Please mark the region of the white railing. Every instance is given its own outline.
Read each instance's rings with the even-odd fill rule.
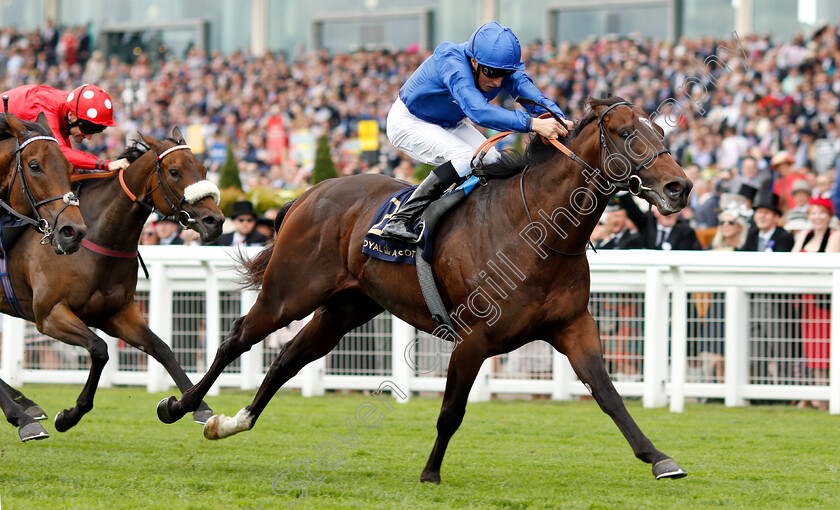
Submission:
[[[840,340],[840,321],[829,321],[837,316],[840,293],[840,256],[828,254],[624,251],[589,253],[592,295],[590,309],[600,326],[606,362],[620,394],[640,398],[647,407],[670,405],[672,411],[681,412],[686,398],[718,398],[730,406],[744,406],[748,400],[829,400],[832,414],[840,414],[840,348],[826,349]],[[171,347],[193,381],[202,376],[233,320],[252,305],[257,293],[238,290],[230,250],[223,247],[141,247],[152,278],[138,280],[138,298],[147,306],[149,326]],[[305,397],[336,389],[373,390],[389,379],[405,392],[443,392],[449,344],[426,335],[387,313],[347,335],[330,355],[306,367],[283,387],[300,389]],[[541,341],[485,361],[469,398],[484,401],[496,393],[543,394],[559,400],[589,394],[574,374],[566,358]],[[4,315],[0,377],[11,383],[83,383],[87,376],[87,353],[38,336],[32,325]],[[149,391],[162,391],[173,384],[159,363],[105,335],[111,358],[100,385],[146,385]],[[215,387],[256,388],[283,341],[291,337],[295,331],[283,331],[253,348],[224,372]]]

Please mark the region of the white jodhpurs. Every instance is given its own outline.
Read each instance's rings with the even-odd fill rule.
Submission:
[[[448,161],[452,163],[459,176],[464,177],[471,171],[471,160],[475,152],[486,139],[466,118],[450,129],[423,120],[410,113],[402,101],[397,99],[388,113],[386,128],[388,138],[395,147],[416,160],[436,167]],[[484,159],[485,165],[497,161],[501,154],[494,148],[490,149]]]

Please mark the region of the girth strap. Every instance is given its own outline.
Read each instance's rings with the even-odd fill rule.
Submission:
[[[445,328],[445,340],[454,342],[456,338],[454,327],[448,315],[434,280],[431,266],[421,255],[421,249],[416,250],[415,260],[419,282],[424,299],[435,323]]]

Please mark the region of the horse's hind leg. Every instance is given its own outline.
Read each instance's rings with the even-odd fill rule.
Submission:
[[[159,402],[157,408],[158,418],[165,423],[173,423],[181,418],[188,412],[195,411],[225,367],[274,331],[286,325],[294,319],[308,314],[319,305],[315,301],[309,309],[305,304],[295,303],[299,307],[293,312],[286,312],[281,296],[264,287],[248,314],[235,320],[228,336],[218,349],[214,360],[201,380],[184,393],[179,401],[173,396]]]
[[[451,438],[459,427],[463,419],[469,394],[479,370],[486,357],[486,349],[478,342],[464,343],[458,345],[453,351],[448,368],[447,379],[443,401],[437,424],[438,434],[432,451],[425,467],[421,475],[421,482],[440,483],[440,470],[446,449]]]
[[[102,371],[109,358],[107,350],[107,344],[87,327],[67,306],[59,304],[54,306],[47,316],[38,320],[38,328],[40,332],[70,345],[75,345],[83,347],[88,351],[90,356],[91,366],[88,378],[73,408],[63,410],[56,415],[55,422],[55,429],[61,432],[68,430],[77,424],[85,414],[92,410],[94,397]]]
[[[228,418],[222,415],[212,417],[205,426],[204,434],[207,439],[220,439],[242,431],[251,429],[270,400],[283,384],[296,375],[304,366],[328,354],[346,333],[363,324],[382,312],[382,308],[371,299],[357,292],[346,292],[333,297],[316,311],[312,319],[290,342],[286,344],[269,369],[252,403],[238,412],[236,416]]]
[[[47,418],[47,414],[33,401],[29,399],[20,391],[10,386],[0,378],[0,389],[5,390],[14,401],[30,416],[36,420],[42,420]]]
[[[130,345],[150,355],[162,365],[170,375],[178,388],[183,393],[193,386],[186,373],[177,361],[171,348],[153,332],[148,327],[137,304],[134,303],[108,319],[107,323],[103,326],[103,330],[110,335],[121,339]],[[202,401],[197,409],[193,414],[194,421],[203,425],[214,414],[208,405]]]
[[[49,437],[49,435],[40,423],[30,416],[17,404],[9,393],[4,390],[9,387],[5,382],[0,381],[0,407],[5,415],[9,423],[19,428],[19,436],[23,442],[36,439],[44,439]]]
[[[644,435],[626,409],[605,368],[597,326],[591,315],[588,312],[548,342],[559,351],[566,354],[579,379],[586,385],[603,411],[612,418],[631,446],[636,457],[645,462],[653,464],[653,472],[657,479],[666,478],[678,478],[686,476],[686,472],[672,459],[655,448],[651,441]]]

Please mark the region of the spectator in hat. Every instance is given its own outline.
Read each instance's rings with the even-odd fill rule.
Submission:
[[[249,201],[239,201],[234,203],[231,218],[234,224],[234,232],[221,235],[215,244],[225,246],[260,246],[266,241],[266,237],[255,229],[257,216],[254,211],[253,204]]]
[[[159,238],[158,245],[183,245],[183,241],[180,237],[180,231],[181,229],[179,224],[171,219],[167,218],[162,218],[157,221],[155,225],[155,230]]]
[[[636,225],[644,247],[648,249],[671,250],[701,250],[702,247],[694,231],[686,221],[680,220],[678,214],[664,215],[654,206],[650,212],[643,213],[631,195],[627,193],[619,197],[619,202],[630,220]]]
[[[742,184],[747,184],[758,190],[764,189],[767,185],[770,179],[770,173],[767,169],[759,170],[756,159],[751,156],[746,156],[741,160],[740,173],[730,179],[728,187],[730,191],[737,193]]]
[[[142,232],[139,244],[144,245],[155,245],[159,244],[160,239],[156,231],[155,223],[149,222],[144,225]]]
[[[777,174],[775,182],[773,184],[773,192],[777,194],[780,198],[779,210],[783,213],[789,209],[795,207],[795,203],[792,196],[793,184],[797,181],[806,178],[802,174],[794,171],[793,166],[794,161],[790,154],[786,151],[780,151],[771,158],[771,169]]]
[[[811,197],[812,187],[805,178],[795,181],[792,187],[792,195],[794,202],[794,207],[788,210],[784,218],[785,229],[790,230],[788,226],[792,224],[797,225],[808,218],[809,201]]]
[[[719,214],[719,226],[715,235],[710,245],[709,249],[715,251],[734,251],[744,245],[748,231],[749,211],[744,205],[733,204],[732,206],[725,209]]]
[[[274,220],[263,216],[261,216],[256,219],[256,224],[255,229],[266,237],[266,239],[271,239],[275,236],[274,225]]]
[[[641,239],[638,234],[630,230],[627,214],[613,197],[606,209],[606,224],[607,232],[606,236],[595,245],[596,249],[640,249],[644,248]]]
[[[806,294],[801,296],[802,316],[802,333],[806,371],[816,379],[828,379],[830,330],[830,303],[812,294]],[[812,229],[800,231],[797,235],[793,251],[811,253],[840,252],[840,231],[831,229],[830,222],[834,214],[833,206],[828,196],[811,197],[808,208],[808,218]],[[801,401],[799,407],[813,406],[827,409],[827,401]]]
[[[745,244],[737,251],[760,251],[789,252],[793,248],[794,238],[789,232],[777,227],[779,219],[782,213],[779,207],[780,198],[776,193],[765,191],[758,195],[754,207],[753,220],[757,228],[749,230]]]

